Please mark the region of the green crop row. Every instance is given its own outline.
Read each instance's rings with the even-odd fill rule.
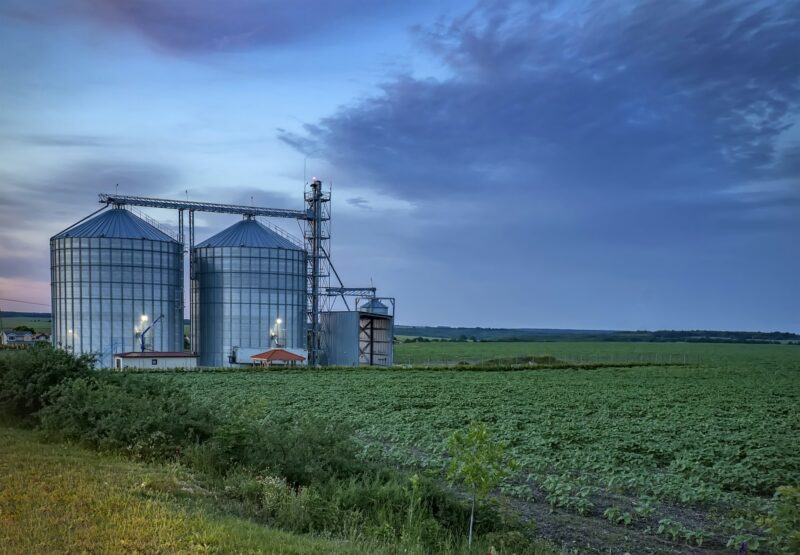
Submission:
[[[430,370],[300,370],[287,372],[171,374],[191,394],[229,410],[259,418],[271,415],[302,413],[345,420],[355,427],[367,453],[380,455],[399,464],[434,469],[444,466],[444,438],[474,421],[487,422],[494,436],[506,443],[508,454],[520,463],[520,482],[504,489],[522,499],[539,496],[553,507],[600,518],[610,506],[603,495],[649,500],[641,518],[633,505],[606,515],[609,520],[644,518],[662,535],[687,537],[693,544],[708,542],[706,524],[722,546],[735,531],[720,515],[740,516],[747,521],[746,532],[757,530],[756,519],[769,510],[770,499],[779,486],[800,484],[800,350],[796,346],[686,345],[705,362],[688,366],[496,371]],[[708,518],[678,530],[663,507],[685,507]],[[624,343],[609,346],[621,357]],[[576,344],[576,349],[592,349],[592,344]],[[631,349],[650,348],[637,343]]]

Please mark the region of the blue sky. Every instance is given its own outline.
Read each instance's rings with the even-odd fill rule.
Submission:
[[[348,285],[377,285],[382,293],[398,297],[398,322],[412,324],[635,329],[694,328],[800,331],[800,124],[800,2],[509,2],[230,1],[0,1],[0,219],[0,296],[49,303],[48,237],[96,209],[96,194],[119,187],[119,193],[250,203],[296,208],[302,204],[303,169],[333,184],[333,256]],[[231,218],[200,216],[199,240],[232,223]],[[32,308],[4,302],[4,310]],[[296,232],[295,222],[277,222]]]

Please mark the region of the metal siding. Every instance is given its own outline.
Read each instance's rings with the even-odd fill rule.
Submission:
[[[321,317],[321,328],[324,340],[323,364],[334,366],[359,366],[358,333],[359,312],[343,311],[341,312],[322,312]]]
[[[160,369],[183,368],[195,368],[197,365],[195,357],[169,357],[161,358],[155,356],[151,358],[121,358],[121,369]],[[158,361],[156,365],[151,364],[154,358]],[[116,368],[116,357],[114,367]]]
[[[195,248],[195,262],[196,276],[193,294],[197,308],[198,347],[198,365],[216,367],[231,366],[229,358],[235,348],[268,350],[271,346],[269,331],[279,316],[282,320],[286,347],[292,349],[306,348],[306,257],[305,252],[296,248],[245,246],[211,246],[220,244],[207,240]],[[266,227],[262,229],[279,237]]]
[[[165,317],[148,332],[148,343],[154,351],[179,351],[183,350],[182,277],[183,256],[181,246],[173,240],[158,240],[100,237],[77,237],[60,235],[51,239],[53,327],[53,343],[77,354],[92,353],[98,355],[97,367],[112,367],[114,353],[138,350],[135,334],[142,314],[146,314],[151,322],[160,315]]]
[[[393,366],[393,318],[389,317],[374,316],[358,311],[339,311],[321,313],[321,324],[324,340],[324,349],[323,364],[334,366],[354,366],[369,365],[370,361],[366,357],[361,355],[361,350],[367,346],[366,336],[361,333],[362,322],[372,319],[376,325],[376,329],[373,333],[373,366]]]

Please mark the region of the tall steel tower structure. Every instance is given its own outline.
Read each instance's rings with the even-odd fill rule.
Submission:
[[[323,308],[319,304],[326,299],[330,276],[329,244],[330,238],[330,192],[324,192],[320,180],[313,178],[308,189],[304,194],[307,207],[307,214],[305,221],[304,237],[306,243],[308,271],[307,276],[308,280],[309,310],[308,314],[309,330],[308,364],[313,367],[319,364],[323,347],[320,329],[320,312]],[[323,290],[326,294],[323,300]]]

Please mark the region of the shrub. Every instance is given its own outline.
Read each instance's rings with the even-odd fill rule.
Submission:
[[[358,458],[358,447],[353,438],[352,429],[344,424],[312,416],[292,417],[280,416],[254,423],[242,417],[231,417],[217,428],[212,439],[203,445],[189,451],[188,461],[193,467],[210,474],[224,475],[235,469],[240,468],[282,476],[294,489],[332,479],[352,476],[364,472],[365,466]]]
[[[46,397],[49,402],[38,414],[42,428],[52,436],[77,440],[96,448],[124,451],[139,459],[175,459],[187,446],[209,439],[216,421],[205,408],[197,406],[190,398],[168,383],[143,380],[131,375],[99,374],[66,381],[52,388]]]
[[[285,477],[288,482],[294,485],[308,485],[338,478],[345,478],[363,472],[364,466],[358,459],[358,446],[354,440],[352,428],[343,423],[316,417],[304,416],[299,418],[287,418],[266,420],[256,426],[256,437],[265,445],[269,446],[268,456],[264,462],[267,468]]]
[[[64,350],[57,349],[48,344],[37,344],[28,349],[9,353],[0,358],[0,413],[13,418],[28,419],[44,406],[46,392],[63,381],[88,375],[94,364],[94,357],[90,355],[76,356]]]
[[[432,480],[414,475],[410,479],[396,471],[385,469],[372,469],[359,475],[344,479],[334,479],[298,487],[281,477],[270,475],[249,479],[239,471],[232,471],[225,479],[227,493],[256,507],[257,514],[274,526],[297,533],[312,533],[329,535],[395,547],[401,552],[441,552],[457,550],[464,533],[464,521],[469,517],[470,507]],[[533,528],[498,510],[494,505],[483,506],[478,523],[485,534],[481,544],[500,546],[515,554],[533,551],[530,547]]]
[[[770,516],[763,519],[762,523],[766,528],[769,545],[778,553],[800,553],[800,487],[782,486],[777,489],[774,498],[776,504]]]

